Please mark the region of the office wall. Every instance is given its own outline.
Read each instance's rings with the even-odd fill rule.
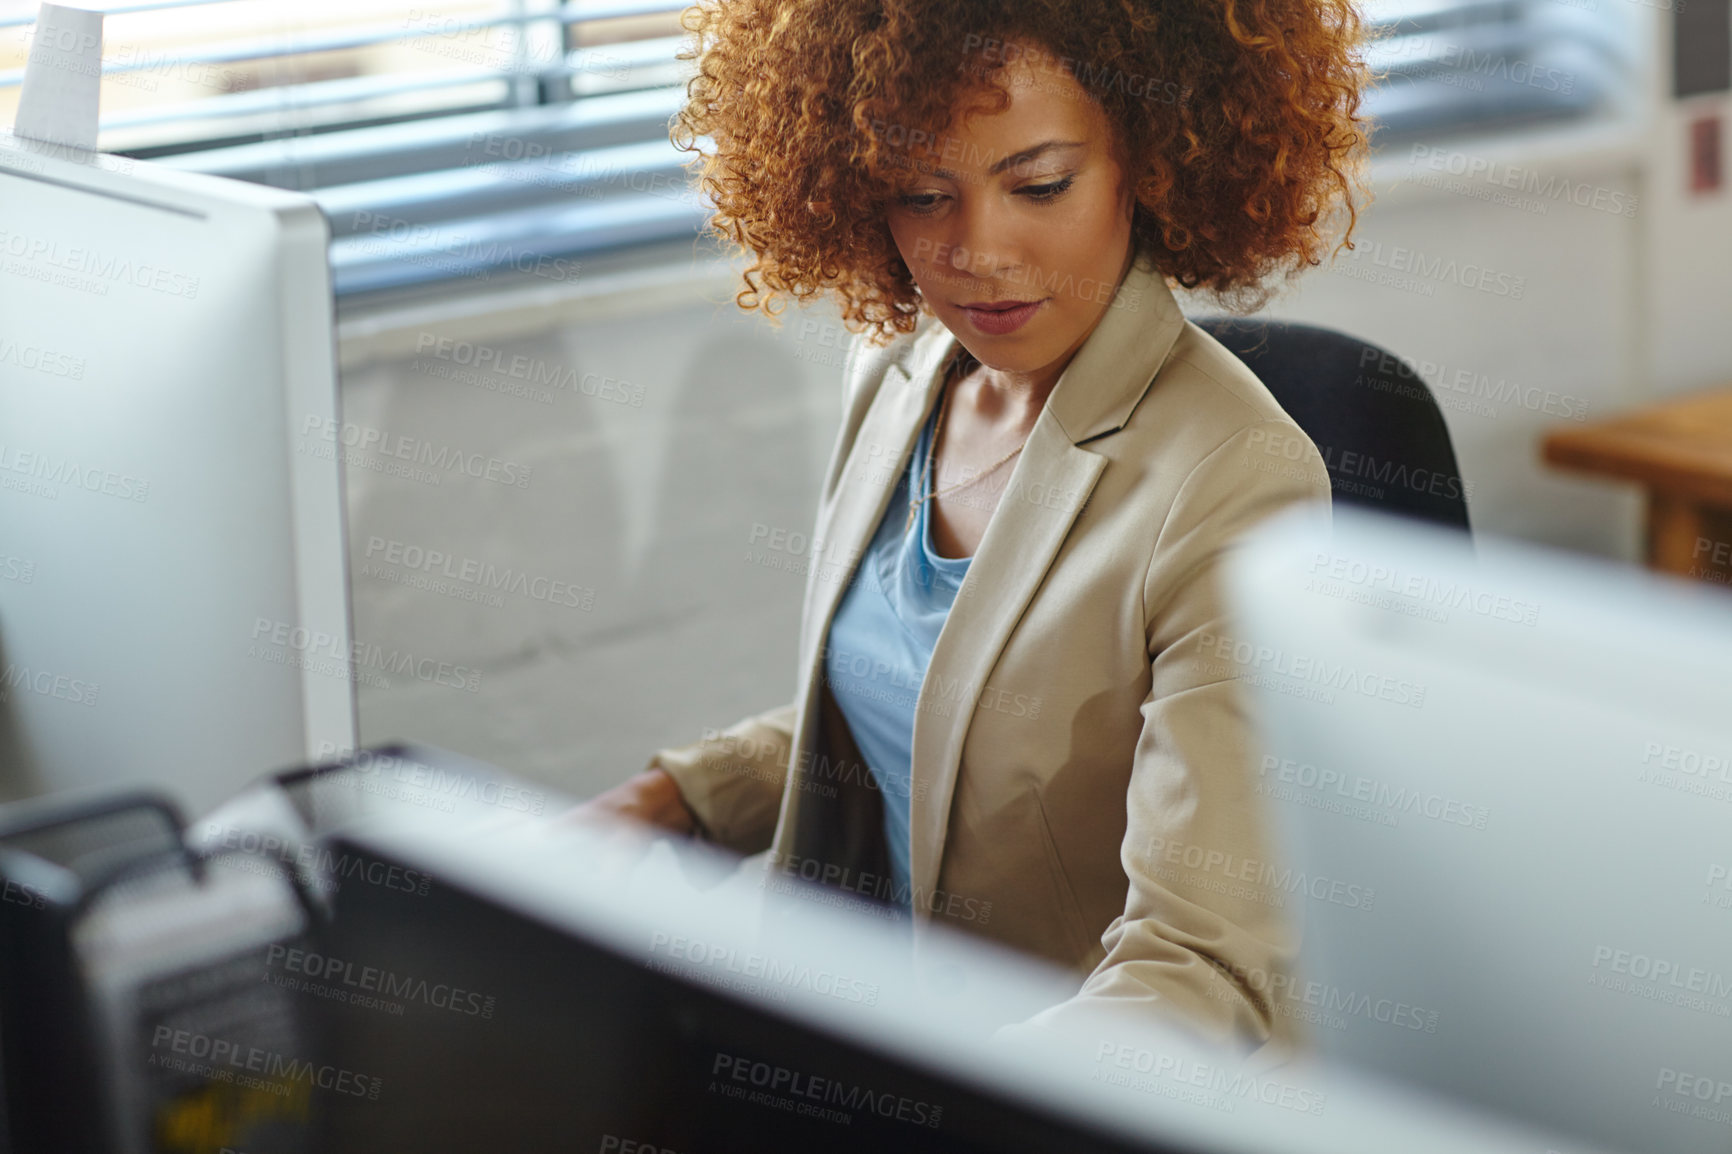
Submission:
[[[1727,326],[1732,311],[1732,199],[1724,189],[1698,194],[1689,189],[1691,122],[1700,117],[1718,118],[1724,150],[1727,120],[1732,119],[1732,102],[1722,93],[1663,103],[1646,151],[1651,211],[1643,212],[1642,253],[1647,266],[1645,333],[1649,370],[1646,383],[1658,395],[1672,395],[1732,382],[1732,333]]]
[[[349,461],[348,499],[357,639],[442,662],[454,670],[447,680],[395,676],[359,685],[363,738],[415,737],[466,752],[586,794],[640,769],[652,750],[791,700],[802,577],[797,571],[839,412],[838,385],[846,333],[819,309],[791,319],[780,331],[738,313],[727,278],[691,273],[689,262],[659,282],[632,286],[600,278],[573,298],[471,316],[377,325],[369,336],[348,325],[342,397],[353,437],[465,454],[483,475],[420,467],[372,449]]]

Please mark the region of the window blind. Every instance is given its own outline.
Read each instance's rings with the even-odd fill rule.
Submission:
[[[1364,111],[1377,120],[1377,144],[1566,121],[1605,111],[1623,95],[1634,71],[1634,18],[1639,0],[1368,0],[1363,11],[1374,36],[1366,58],[1378,80],[1364,102]]]
[[[694,236],[706,215],[666,134],[691,63],[678,61],[680,0],[360,0],[113,0],[106,12],[100,148],[187,169],[306,191],[324,207],[333,232],[332,267],[338,297],[353,299],[438,286],[456,279],[519,274],[567,280],[587,255]],[[1382,143],[1588,116],[1614,102],[1630,71],[1631,18],[1640,0],[1367,0],[1365,14],[1375,36],[1366,57],[1380,79],[1365,101]],[[0,0],[0,116],[15,107],[36,8],[33,0]]]
[[[667,140],[668,121],[682,98],[686,63],[678,61],[682,0],[477,0],[439,5],[382,0],[122,0],[106,8],[100,149],[166,165],[304,191],[318,200],[332,226],[332,271],[338,297],[357,298],[462,278],[520,274],[568,280],[585,254],[695,235],[705,213],[686,185],[682,155]],[[0,7],[0,113],[15,107],[36,6]]]

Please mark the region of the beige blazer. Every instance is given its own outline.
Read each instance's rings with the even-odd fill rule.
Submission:
[[[1215,1040],[1248,1048],[1297,1038],[1291,1017],[1278,1012],[1295,940],[1289,896],[1272,861],[1257,786],[1259,769],[1219,578],[1223,553],[1241,530],[1281,508],[1303,500],[1327,518],[1329,481],[1319,452],[1242,362],[1186,319],[1146,256],[1136,260],[1103,318],[1064,371],[1032,429],[937,641],[919,700],[913,734],[911,863],[917,944],[931,923],[945,922],[1076,970],[1087,1008],[1148,1008]],[[845,368],[846,402],[820,498],[803,602],[797,700],[650,760],[673,775],[708,838],[744,854],[770,849],[775,868],[864,895],[888,895],[879,798],[823,675],[822,648],[833,613],[888,504],[958,342],[932,315],[914,332],[878,349],[857,337]]]

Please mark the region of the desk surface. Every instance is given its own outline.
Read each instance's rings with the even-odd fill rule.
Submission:
[[[1632,480],[1678,497],[1732,508],[1732,388],[1708,391],[1649,406],[1599,422],[1548,432],[1543,441],[1543,458],[1553,465]]]

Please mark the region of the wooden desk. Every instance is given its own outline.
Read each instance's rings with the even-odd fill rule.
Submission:
[[[1606,420],[1550,432],[1543,439],[1543,457],[1548,463],[1573,470],[1635,481],[1647,488],[1646,552],[1648,564],[1655,569],[1722,584],[1732,584],[1732,389],[1717,389],[1645,407]]]

